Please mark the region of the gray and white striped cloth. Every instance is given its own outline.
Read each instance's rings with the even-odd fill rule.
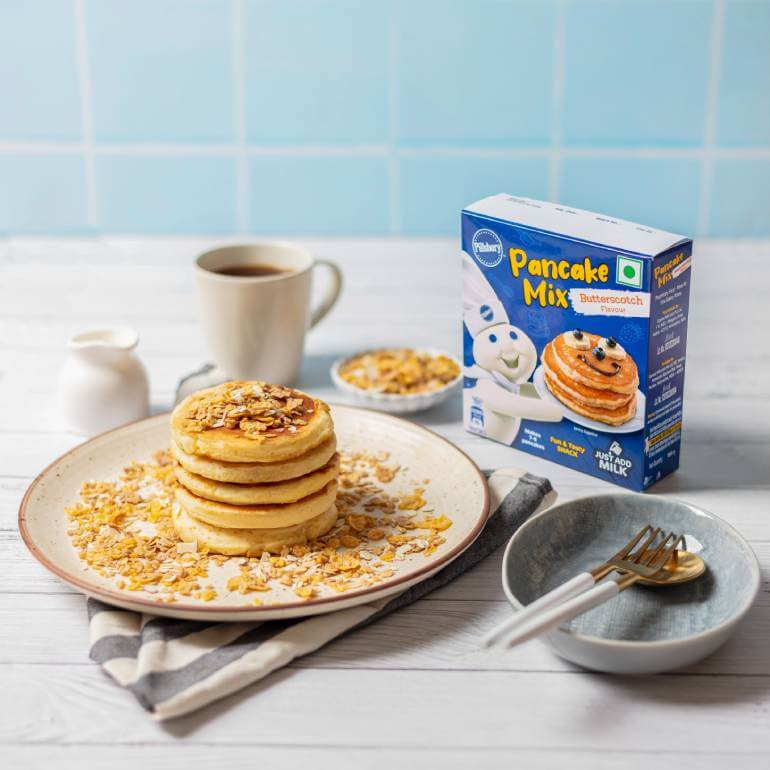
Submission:
[[[283,621],[224,623],[200,622],[158,617],[115,608],[90,598],[87,605],[90,623],[90,656],[116,682],[129,690],[154,718],[163,720],[189,713],[259,680],[298,657],[312,652],[346,631],[363,626],[420,598],[451,581],[504,544],[520,525],[538,509],[551,504],[555,495],[548,480],[514,469],[497,470],[489,476],[493,514],[482,533],[469,548],[437,574],[395,596],[327,614]]]

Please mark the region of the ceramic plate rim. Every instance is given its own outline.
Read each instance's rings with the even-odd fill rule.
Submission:
[[[623,647],[629,649],[649,649],[673,646],[676,647],[690,644],[697,640],[702,640],[718,634],[741,621],[755,603],[761,584],[761,574],[757,556],[748,542],[738,530],[719,516],[701,507],[678,498],[668,497],[664,500],[685,506],[716,521],[733,535],[743,548],[749,558],[753,580],[753,591],[743,607],[727,619],[716,625],[698,633],[674,639],[650,640],[632,640],[612,639],[580,633],[568,629],[558,628],[553,632],[593,645],[609,647]],[[517,611],[525,607],[512,592],[508,584],[506,567],[511,556],[511,551],[517,537],[535,520],[550,514],[554,511],[579,501],[594,500],[603,498],[636,497],[633,493],[610,492],[598,494],[585,495],[558,503],[531,517],[515,532],[508,542],[503,555],[501,573],[503,590],[508,600]]]
[[[626,434],[638,432],[644,428],[644,422],[643,417],[646,406],[646,396],[638,387],[636,392],[637,404],[637,411],[633,418],[623,425],[610,425],[590,418],[575,412],[556,398],[545,385],[544,378],[544,368],[541,363],[533,374],[532,382],[541,398],[545,398],[558,406],[562,411],[563,417],[585,428],[599,432],[617,434]],[[630,427],[639,420],[642,422],[635,427]]]
[[[69,573],[41,552],[26,526],[27,509],[31,495],[42,481],[49,478],[59,464],[75,452],[82,451],[105,437],[144,423],[167,421],[171,413],[167,412],[130,422],[99,434],[77,445],[55,459],[41,470],[27,488],[19,506],[18,528],[25,546],[39,563],[59,579],[88,596],[94,596],[113,606],[137,605],[147,609],[148,613],[158,615],[160,610],[169,610],[178,617],[181,613],[194,613],[215,616],[232,615],[234,620],[244,614],[256,617],[260,615],[273,615],[286,611],[299,616],[312,615],[333,610],[335,604],[341,605],[340,609],[376,600],[384,590],[390,596],[402,585],[408,587],[422,581],[455,559],[475,541],[487,522],[490,506],[490,493],[485,475],[469,455],[446,438],[423,426],[396,416],[361,407],[329,402],[333,408],[369,413],[377,418],[405,423],[411,428],[426,434],[429,440],[439,440],[457,452],[479,476],[483,497],[481,509],[475,524],[462,540],[448,552],[411,573],[372,586],[336,596],[265,606],[248,605],[232,607],[179,603],[163,607],[149,599],[139,596],[127,596],[125,592],[103,588],[82,577]],[[307,613],[296,613],[303,608],[311,611]]]

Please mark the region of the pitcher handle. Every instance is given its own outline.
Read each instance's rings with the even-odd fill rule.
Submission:
[[[331,281],[322,298],[319,304],[311,313],[310,327],[313,327],[324,318],[337,302],[342,289],[343,282],[342,273],[337,264],[329,260],[323,259],[317,259],[313,268],[320,266],[326,267],[330,271]]]

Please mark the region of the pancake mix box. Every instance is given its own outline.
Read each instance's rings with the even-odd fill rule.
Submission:
[[[635,490],[643,490],[675,470],[679,465],[692,242],[687,238],[609,217],[540,201],[500,194],[473,203],[462,211],[464,359],[464,422],[468,431]]]

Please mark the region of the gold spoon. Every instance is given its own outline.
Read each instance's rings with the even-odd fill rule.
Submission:
[[[701,576],[706,571],[706,565],[702,558],[696,554],[685,550],[675,550],[659,572],[648,578],[641,578],[635,581],[639,584],[652,586],[665,585],[672,585],[691,581]]]

